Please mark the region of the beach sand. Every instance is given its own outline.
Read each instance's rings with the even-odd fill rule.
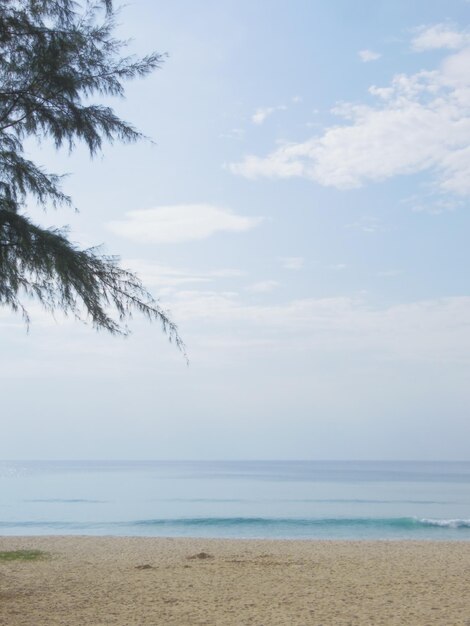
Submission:
[[[0,550],[37,549],[48,551],[48,557],[38,561],[0,562],[0,625],[5,626],[62,626],[249,625],[263,626],[286,625],[328,626],[333,625],[470,626],[470,542],[365,542],[173,539],[166,538],[30,537],[0,537]]]

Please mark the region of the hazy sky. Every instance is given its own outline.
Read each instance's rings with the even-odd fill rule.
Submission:
[[[156,50],[170,54],[162,69],[149,78],[128,84],[127,100],[114,102],[118,114],[133,122],[156,143],[109,147],[93,162],[82,148],[72,156],[29,142],[30,156],[54,171],[71,173],[63,182],[81,213],[64,210],[43,215],[31,209],[41,224],[71,225],[73,239],[84,245],[105,243],[107,252],[120,254],[126,266],[136,270],[177,323],[188,347],[190,367],[157,327],[135,317],[131,338],[112,338],[70,320],[52,319],[33,305],[31,332],[6,310],[0,311],[2,421],[1,458],[99,458],[470,459],[470,295],[469,290],[470,236],[470,4],[464,0],[331,0],[200,0],[136,0],[120,13],[120,35],[133,38],[132,49],[140,53]]]

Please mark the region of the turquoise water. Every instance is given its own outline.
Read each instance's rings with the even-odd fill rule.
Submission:
[[[358,462],[314,461],[186,462],[76,461],[50,462],[2,461],[0,465],[0,535],[70,534],[99,535],[229,537],[353,539],[415,539],[470,540],[470,462]]]

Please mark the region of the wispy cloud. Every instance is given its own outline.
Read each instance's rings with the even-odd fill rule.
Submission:
[[[466,31],[460,31],[447,23],[440,23],[429,26],[422,26],[415,30],[415,35],[411,42],[413,50],[420,52],[423,51],[437,49],[448,49],[452,50],[460,49],[470,44],[470,33]]]
[[[453,297],[420,301],[380,308],[372,308],[361,298],[338,297],[328,298],[309,298],[294,300],[282,305],[262,305],[246,304],[238,293],[223,293],[212,291],[179,291],[171,307],[178,320],[207,320],[211,326],[216,322],[240,328],[253,327],[257,339],[271,338],[277,346],[286,342],[290,349],[310,350],[314,349],[329,352],[342,352],[347,351],[374,353],[379,359],[391,359],[422,360],[430,362],[446,360],[470,364],[470,334],[468,322],[470,318],[470,297]]]
[[[277,106],[265,107],[261,107],[256,110],[251,119],[254,124],[259,125],[263,124],[265,120],[275,112],[285,110],[288,108],[284,105],[279,105]]]
[[[204,239],[220,232],[243,232],[252,229],[262,221],[262,217],[251,217],[238,215],[226,209],[207,204],[180,204],[178,205],[162,206],[145,210],[137,210],[126,213],[125,219],[112,221],[107,224],[108,229],[118,235],[140,243],[179,243],[187,241]]]
[[[358,230],[363,232],[373,234],[371,233],[383,232],[387,230],[387,229],[378,218],[364,216],[357,221],[352,223],[346,224],[346,228],[354,230]]]
[[[402,200],[403,204],[409,206],[413,212],[423,212],[436,215],[444,213],[447,213],[465,205],[465,199],[456,199],[455,197],[437,196],[432,193],[422,193],[420,194],[415,194]]]
[[[369,182],[377,182],[396,176],[428,171],[432,174],[435,185],[441,193],[467,196],[470,192],[470,72],[470,47],[467,43],[467,35],[453,31],[446,31],[440,26],[422,32],[413,39],[415,49],[423,50],[434,46],[460,48],[457,52],[447,55],[434,70],[408,74],[399,74],[385,87],[372,86],[368,92],[375,100],[372,104],[343,103],[332,110],[343,122],[326,128],[322,134],[299,143],[286,143],[264,157],[248,155],[240,162],[231,164],[230,168],[233,173],[250,178],[267,177],[278,178],[301,177],[312,180],[322,185],[345,189],[357,188]]]
[[[278,281],[272,280],[266,280],[264,281],[260,281],[252,284],[247,287],[247,291],[254,293],[269,293],[276,289],[279,285]]]
[[[445,297],[380,307],[372,306],[362,297],[299,298],[280,304],[255,304],[236,291],[222,291],[192,289],[177,289],[172,292],[170,305],[173,318],[187,329],[197,329],[197,333],[206,348],[219,340],[220,333],[236,346],[244,342],[245,347],[283,349],[286,356],[289,351],[299,351],[341,355],[353,353],[381,361],[414,361],[443,364],[456,363],[470,368],[470,297]],[[67,326],[67,350],[72,370],[78,354],[102,351],[110,357],[110,365],[122,368],[124,361],[124,342],[109,342],[103,334],[88,343],[89,330],[60,315],[57,324]],[[6,331],[7,340],[20,345],[25,342],[38,341],[42,360],[47,352],[64,353],[64,334],[49,335],[36,331],[41,322],[41,315],[48,326],[56,323],[38,308],[38,319],[35,310],[32,334],[28,336],[23,328],[16,328],[19,319],[6,313],[0,316],[0,323]],[[37,363],[21,360],[22,374],[38,376]],[[57,370],[57,358],[50,362],[50,367],[59,374],[61,370]],[[12,363],[1,372],[9,377],[12,372]],[[382,272],[380,276],[394,277],[396,272]],[[50,375],[47,369],[41,368],[41,375]]]
[[[226,132],[219,135],[220,138],[242,140],[245,135],[245,131],[244,129],[236,128],[232,128],[232,129]]]
[[[189,284],[203,284],[213,282],[221,278],[233,278],[242,276],[244,272],[234,269],[206,270],[198,270],[186,268],[180,268],[164,265],[141,259],[124,259],[122,265],[137,273],[144,283],[149,286],[166,287],[178,287]]]
[[[284,269],[293,270],[301,270],[304,266],[304,261],[303,257],[281,257],[281,264]]]
[[[358,55],[363,62],[371,62],[377,60],[382,56],[381,54],[374,51],[367,49],[366,49],[358,51]]]

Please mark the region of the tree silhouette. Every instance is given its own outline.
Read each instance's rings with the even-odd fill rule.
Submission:
[[[180,348],[184,348],[176,326],[148,292],[135,274],[120,267],[118,257],[104,255],[99,248],[80,249],[69,240],[66,229],[42,228],[27,216],[27,202],[32,199],[44,209],[71,204],[71,199],[60,188],[60,176],[47,171],[24,156],[24,140],[30,136],[51,140],[56,148],[67,147],[72,151],[79,142],[85,143],[92,157],[101,149],[103,141],[133,142],[143,137],[132,125],[120,119],[110,107],[91,101],[100,96],[124,96],[124,80],[145,76],[161,65],[164,56],[156,53],[140,58],[123,55],[126,43],[114,38],[115,14],[111,0],[80,4],[69,0],[3,0],[0,4],[0,303],[20,312],[29,320],[23,300],[34,297],[50,312],[58,310],[84,320],[90,320],[95,327],[114,333],[128,333],[127,323],[136,310],[151,320],[158,320],[167,334]]]

